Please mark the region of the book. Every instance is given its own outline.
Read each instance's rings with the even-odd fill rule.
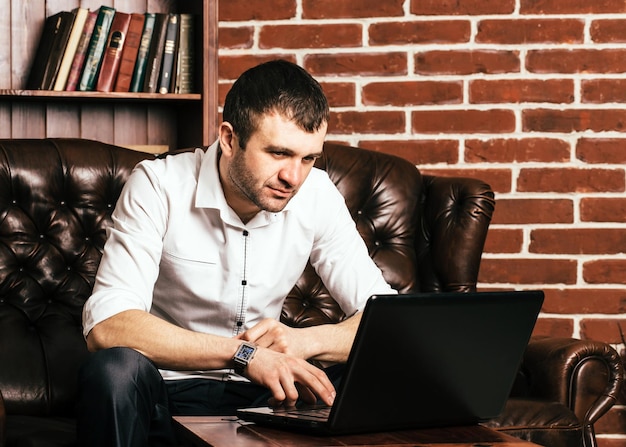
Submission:
[[[89,10],[85,8],[80,7],[73,9],[74,20],[63,55],[55,82],[53,88],[56,91],[63,91],[65,87],[76,51],[83,31],[84,25],[89,14]]]
[[[156,13],[145,13],[145,19],[138,53],[129,89],[130,92],[143,92],[143,87],[147,65],[147,59],[154,28],[156,17]]]
[[[195,58],[195,18],[193,14],[180,14],[179,39],[178,52],[176,62],[176,71],[174,93],[182,94],[191,93],[195,90],[194,80]]]
[[[108,92],[113,90],[121,61],[122,53],[131,19],[131,14],[122,12],[116,12],[113,18],[103,54],[95,90],[99,91]]]
[[[175,59],[179,36],[179,14],[171,13],[168,17],[165,44],[164,42],[163,57],[158,84],[158,92],[162,94],[168,93],[171,91],[172,81],[172,76],[174,73],[174,61]]]
[[[155,93],[157,90],[158,83],[163,56],[168,20],[168,14],[164,13],[156,13],[154,29],[149,52],[147,58],[147,64],[143,88],[143,92]]]
[[[115,13],[115,8],[102,5],[99,9],[99,11],[87,51],[83,68],[78,87],[78,91],[93,91],[96,85],[98,73],[107,41],[109,32]]]
[[[114,88],[115,92],[129,92],[134,69],[136,62],[141,41],[145,20],[145,14],[136,13],[132,13],[128,30],[122,53],[121,60]]]
[[[27,81],[26,85],[26,89],[33,90],[52,90],[61,62],[74,20],[74,13],[67,11],[62,11],[58,13],[48,17],[45,21],[43,29]]]
[[[97,17],[98,13],[97,11],[89,11],[84,25],[82,31],[70,69],[67,81],[65,87],[65,91],[75,91],[77,88],[84,64],[87,50]]]

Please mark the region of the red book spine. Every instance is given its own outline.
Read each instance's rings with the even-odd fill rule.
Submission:
[[[87,17],[79,43],[72,63],[65,88],[66,91],[75,91],[77,87],[82,71],[85,60],[86,53],[95,24],[98,13],[97,11],[90,11]]]
[[[100,69],[96,86],[96,91],[107,92],[112,92],[121,61],[123,49],[131,18],[131,14],[127,13],[117,12],[112,21]]]
[[[130,87],[141,41],[145,18],[145,14],[132,13],[128,31],[122,52],[121,60],[115,84],[114,91],[119,92],[128,92]]]

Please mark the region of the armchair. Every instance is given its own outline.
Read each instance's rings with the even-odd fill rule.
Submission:
[[[105,231],[121,189],[134,165],[149,155],[98,142],[78,139],[46,139],[38,140],[0,140],[0,445],[72,446],[75,442],[73,417],[77,371],[87,352],[81,332],[81,307],[90,294],[106,236]],[[343,195],[375,262],[380,266],[387,280],[400,291],[475,291],[482,250],[494,206],[493,194],[488,185],[475,179],[423,176],[411,163],[389,155],[327,143],[317,166],[326,170]],[[551,447],[594,445],[593,423],[612,406],[622,377],[620,358],[608,345],[588,341],[537,339],[530,343],[515,392],[501,417],[490,422],[491,426]],[[282,318],[286,324],[301,326],[340,321],[344,316],[309,265],[285,302]]]

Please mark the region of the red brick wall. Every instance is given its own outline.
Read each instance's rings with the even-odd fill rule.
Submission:
[[[322,82],[333,107],[329,139],[400,155],[418,165],[423,172],[476,176],[490,183],[497,193],[497,205],[480,273],[480,288],[543,288],[547,297],[536,333],[604,340],[622,349],[618,323],[626,329],[626,35],[626,2],[620,0],[225,0],[220,2],[220,92],[222,99],[232,82],[244,69],[270,58],[283,57],[301,64]],[[620,405],[597,424],[601,447],[626,445],[626,411]]]

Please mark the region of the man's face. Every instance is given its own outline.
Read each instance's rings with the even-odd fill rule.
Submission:
[[[220,172],[227,201],[245,223],[261,210],[280,212],[296,193],[310,172],[316,159],[322,155],[322,149],[327,127],[325,123],[317,132],[310,133],[303,130],[290,120],[277,113],[271,113],[260,118],[257,129],[248,140],[245,150],[240,147],[237,136],[231,132],[229,148],[225,148],[222,139],[224,169],[220,163]],[[224,138],[223,133],[227,131],[222,125],[220,138]]]

